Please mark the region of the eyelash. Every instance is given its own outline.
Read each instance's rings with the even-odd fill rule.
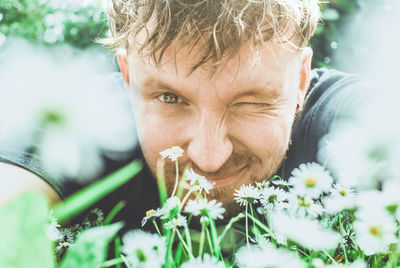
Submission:
[[[178,96],[174,94],[165,92],[161,94],[156,97],[157,99],[158,100],[163,103],[168,104],[178,104],[183,102],[181,98]],[[176,102],[169,102],[165,100],[166,97],[175,98],[176,100]]]
[[[183,104],[184,102],[181,97],[171,93],[165,92],[161,94],[160,94],[156,97],[159,102],[169,105],[176,104]],[[250,105],[255,106],[261,108],[267,108],[271,106],[270,104],[266,103],[247,102],[240,102],[232,105],[229,107],[238,107],[242,105]],[[165,100],[166,97],[175,98],[176,100],[176,102],[169,102]]]

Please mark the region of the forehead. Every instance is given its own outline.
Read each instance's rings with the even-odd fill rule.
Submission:
[[[292,51],[282,45],[275,45],[271,44],[260,49],[255,50],[248,46],[242,47],[234,57],[216,68],[215,72],[211,74],[211,69],[209,65],[204,65],[192,72],[191,68],[201,54],[198,50],[194,49],[184,48],[175,53],[172,49],[167,50],[163,58],[162,64],[158,66],[149,58],[138,54],[134,49],[131,49],[128,56],[130,69],[133,76],[131,80],[139,87],[145,85],[158,83],[168,85],[179,88],[196,87],[203,87],[224,88],[228,87],[233,88],[265,88],[278,89],[283,88],[288,79],[292,78],[300,66],[299,51]]]

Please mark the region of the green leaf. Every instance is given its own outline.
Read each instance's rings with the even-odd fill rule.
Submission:
[[[73,195],[65,200],[65,201],[54,207],[53,214],[60,222],[62,222],[76,215],[84,210],[102,198],[102,197],[111,192],[131,179],[139,173],[143,166],[140,161],[134,161],[117,171],[97,182],[92,184],[84,189]]]
[[[77,239],[75,244],[68,249],[66,256],[63,261],[61,267],[64,268],[77,268],[75,267],[84,268],[93,268],[100,267],[105,260],[107,256],[107,248],[109,243],[118,231],[122,228],[123,224],[121,223],[116,223],[111,225],[96,227],[86,230],[79,235]]]
[[[46,235],[46,228],[48,221],[49,210],[48,207],[48,200],[43,195],[36,193],[27,193],[10,202],[0,209],[0,267],[4,267],[23,268],[27,267],[32,268],[47,268],[54,267],[54,257],[52,245],[50,238]]]

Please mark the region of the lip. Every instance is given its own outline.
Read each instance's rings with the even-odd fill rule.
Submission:
[[[239,170],[227,175],[228,176],[222,177],[212,178],[212,181],[216,183],[215,186],[215,188],[223,187],[234,183],[240,179],[244,173],[244,172],[246,169],[247,165],[239,169]]]

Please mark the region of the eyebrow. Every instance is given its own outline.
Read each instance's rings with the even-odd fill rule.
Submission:
[[[265,87],[254,87],[248,90],[241,90],[241,92],[233,96],[232,101],[245,97],[253,97],[257,99],[268,100],[274,100],[280,98],[282,95],[282,90],[277,88]],[[171,92],[175,94],[181,95],[185,90],[175,87],[169,84],[154,77],[149,77],[144,81],[143,88],[161,88]]]
[[[143,88],[161,88],[174,93],[178,93],[182,92],[182,90],[178,88],[174,87],[167,83],[159,80],[158,79],[153,77],[146,78],[143,84]]]

